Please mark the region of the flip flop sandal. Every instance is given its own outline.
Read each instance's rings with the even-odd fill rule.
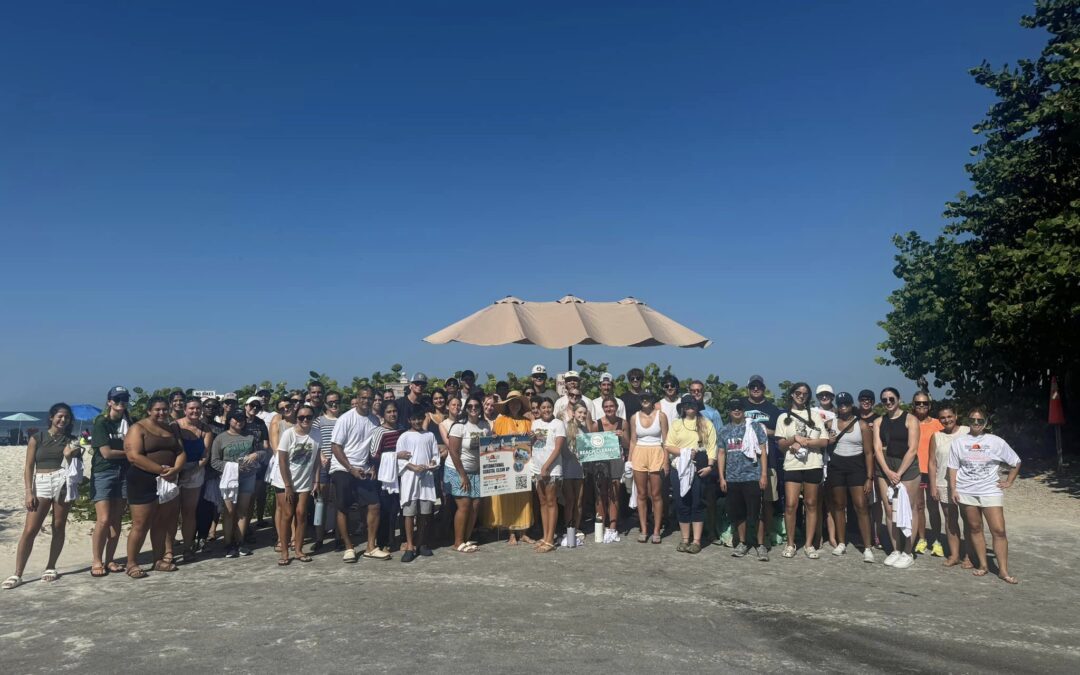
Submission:
[[[644,534],[640,534],[637,538],[637,543],[647,543],[649,539],[649,537],[648,536]]]
[[[535,548],[534,551],[537,553],[545,553],[552,552],[556,550],[556,546],[553,544],[541,541]]]
[[[975,570],[971,573],[975,576],[978,577],[982,577],[987,575],[988,574],[988,570],[984,569],[973,569]]]
[[[312,562],[313,558],[308,555],[298,552],[297,552],[296,556],[296,560],[303,563]]]
[[[92,577],[97,578],[101,578],[107,576],[109,572],[103,565],[92,565],[90,573]]]
[[[159,572],[176,572],[179,568],[174,564],[163,558],[153,565],[153,570]]]
[[[109,562],[106,567],[110,573],[121,573],[125,571],[124,567],[115,562]]]
[[[280,559],[276,562],[278,566],[287,566],[291,563],[291,559]]]
[[[59,577],[59,575],[55,569],[47,569],[42,573],[41,581],[49,583],[57,581]]]
[[[651,538],[651,543],[654,544],[661,544],[661,537],[658,535],[654,534]]]
[[[1015,585],[1019,583],[1019,581],[1016,577],[1009,575],[998,575],[1000,579],[1010,584]]]
[[[12,589],[22,584],[22,578],[16,575],[12,575],[5,580],[2,585],[2,588],[6,590]]]
[[[146,578],[148,575],[142,568],[138,567],[133,567],[126,570],[126,575],[134,579],[139,579]]]

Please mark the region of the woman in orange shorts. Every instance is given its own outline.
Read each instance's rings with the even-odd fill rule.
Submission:
[[[668,473],[670,466],[667,454],[663,449],[662,439],[667,437],[669,420],[655,405],[656,397],[651,391],[645,390],[640,395],[641,409],[631,417],[628,425],[630,432],[630,457],[637,494],[637,507],[640,529],[637,541],[643,543],[649,541],[647,525],[648,506],[652,505],[654,527],[651,540],[655,545],[661,542],[660,534],[663,520],[663,502],[661,494],[661,471]]]

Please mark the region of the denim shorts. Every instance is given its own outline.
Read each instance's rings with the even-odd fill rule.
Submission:
[[[127,486],[126,475],[128,467],[126,463],[121,465],[114,465],[104,470],[93,470],[91,475],[90,488],[90,498],[92,502],[108,500],[127,500]]]
[[[450,489],[450,494],[454,497],[480,499],[480,479],[479,472],[466,472],[470,482],[470,488],[468,492],[463,489],[460,475],[452,465],[448,463],[445,467],[444,475],[446,483]]]
[[[244,473],[240,473],[238,479],[238,495],[249,495],[255,492],[258,470],[254,470]]]

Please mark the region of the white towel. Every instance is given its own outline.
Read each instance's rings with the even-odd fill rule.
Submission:
[[[223,500],[236,503],[239,493],[239,464],[236,462],[226,462],[221,477],[219,485],[221,494]]]
[[[397,494],[399,491],[399,481],[398,464],[395,451],[386,451],[381,455],[377,477],[381,484],[381,488],[389,494]]]
[[[179,494],[179,488],[178,481],[168,481],[161,477],[157,477],[157,492],[159,504],[166,503],[176,498]]]
[[[281,482],[280,467],[278,460],[278,453],[274,452],[272,457],[268,465],[264,480],[269,484],[274,484],[276,478],[277,482]]]
[[[892,511],[894,523],[903,533],[905,537],[910,537],[912,530],[912,510],[906,488],[902,484],[891,487],[889,491],[890,495],[889,500],[892,507]]]
[[[81,455],[75,455],[68,460],[66,469],[67,485],[67,502],[73,502],[78,496],[78,490],[83,478],[84,467]]]
[[[690,489],[696,468],[692,458],[693,449],[689,448],[682,448],[678,456],[675,461],[674,468],[678,476],[680,496],[685,496]]]
[[[629,490],[629,508],[635,510],[638,508],[638,497],[636,483],[633,479],[633,467],[630,461],[626,461],[624,466],[623,483]]]
[[[742,452],[751,462],[756,462],[758,457],[761,453],[761,448],[754,430],[752,426],[752,421],[748,419],[746,421],[744,436],[742,442]]]

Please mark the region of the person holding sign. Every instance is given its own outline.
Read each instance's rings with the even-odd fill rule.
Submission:
[[[710,421],[700,414],[703,404],[687,394],[682,398],[677,407],[678,418],[672,423],[664,443],[664,449],[670,455],[676,472],[671,475],[672,501],[675,505],[681,536],[677,551],[695,554],[700,552],[704,527],[704,502],[703,493],[705,480],[713,480],[717,450],[715,428]]]
[[[451,423],[447,435],[448,460],[445,466],[444,476],[457,507],[454,519],[454,548],[463,554],[477,551],[477,543],[470,540],[475,524],[480,501],[480,485],[479,460],[480,438],[491,435],[491,427],[483,417],[483,407],[481,395],[472,394],[465,404],[465,420]]]
[[[603,415],[597,420],[596,431],[613,433],[618,437],[622,456],[618,459],[586,463],[586,473],[592,477],[594,485],[596,518],[605,524],[603,543],[612,543],[620,541],[618,531],[619,509],[619,491],[620,479],[624,473],[626,456],[629,446],[629,428],[624,419],[619,416],[618,400],[611,396],[602,397],[600,404]]]
[[[398,459],[398,469],[400,476],[400,494],[406,541],[401,561],[405,563],[412,562],[418,555],[429,556],[434,555],[427,544],[427,535],[436,496],[434,471],[439,467],[439,450],[434,435],[423,430],[426,412],[422,406],[412,408],[409,417],[410,430],[405,432],[398,438],[396,450],[399,456],[403,453],[409,453],[409,459]],[[414,544],[414,524],[417,520],[418,526]]]
[[[508,545],[514,546],[518,544],[519,539],[526,543],[537,543],[524,534],[533,524],[531,493],[526,491],[492,496],[489,501],[484,520],[486,527],[506,527],[509,531]],[[528,405],[521,392],[514,390],[509,393],[506,400],[497,403],[493,402],[493,407],[499,413],[492,426],[493,434],[497,436],[512,435],[528,435],[531,430],[532,422],[526,415]],[[484,402],[486,406],[490,397],[485,396]]]
[[[554,417],[554,404],[549,397],[544,399],[540,406],[541,419],[532,421],[533,446],[530,469],[535,479],[536,491],[539,499],[543,532],[542,540],[537,544],[535,551],[543,553],[555,551],[554,535],[558,514],[557,489],[562,478],[561,454],[566,443],[566,426],[563,421]],[[576,537],[575,533],[568,532],[568,541]]]

